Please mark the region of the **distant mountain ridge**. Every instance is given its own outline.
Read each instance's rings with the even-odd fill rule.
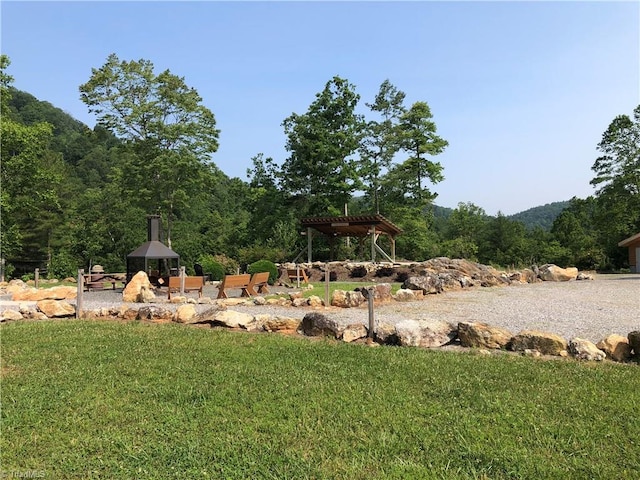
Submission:
[[[507,219],[522,222],[529,231],[539,226],[544,230],[549,231],[558,215],[570,205],[570,201],[560,201],[534,207],[518,213],[506,216]],[[447,219],[455,209],[433,205],[433,211],[434,217],[439,218]]]
[[[522,222],[528,230],[538,227],[548,231],[552,228],[553,223],[560,213],[570,205],[570,201],[562,201],[558,202],[554,202],[540,206],[534,207],[518,213],[508,216],[509,219]]]

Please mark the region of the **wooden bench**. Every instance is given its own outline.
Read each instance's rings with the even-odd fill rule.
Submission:
[[[269,272],[259,272],[254,274],[253,274],[247,288],[249,295],[256,295],[260,294],[269,293],[268,287]]]
[[[299,281],[305,283],[309,283],[309,281],[305,271],[303,268],[299,268],[301,269],[287,269],[287,274],[290,282],[297,282]]]
[[[184,276],[184,292],[190,292],[197,291],[200,299],[203,291],[204,281],[204,276]],[[168,284],[168,298],[170,301],[172,292],[180,292],[181,288],[181,277],[177,276],[170,276]]]
[[[242,289],[241,297],[249,297],[251,293],[247,290],[251,280],[251,274],[241,274],[239,275],[225,275],[222,281],[217,288],[220,290],[217,297],[219,299],[224,298],[228,298],[226,291],[228,289]]]

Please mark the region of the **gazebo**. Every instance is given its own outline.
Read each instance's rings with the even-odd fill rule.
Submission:
[[[371,261],[376,262],[376,252],[389,261],[395,263],[395,238],[403,231],[379,213],[374,215],[326,217],[308,217],[301,220],[302,226],[306,228],[307,242],[307,261],[312,264],[312,250],[313,230],[323,234],[329,241],[333,255],[333,246],[335,238],[342,237],[356,237],[362,247],[366,239],[370,238],[371,250]],[[380,235],[386,235],[390,239],[391,247],[390,255],[377,244]],[[304,249],[294,261],[295,262],[304,253]]]
[[[147,217],[148,225],[148,241],[143,244],[131,253],[127,255],[127,283],[139,271],[143,271],[147,273],[151,282],[157,285],[166,284],[168,276],[177,276],[179,269],[179,255],[160,241],[160,217],[156,215],[151,215]]]

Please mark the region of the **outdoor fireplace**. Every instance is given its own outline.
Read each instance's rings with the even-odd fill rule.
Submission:
[[[149,215],[147,218],[147,241],[131,253],[127,255],[127,283],[137,273],[140,271],[146,272],[152,284],[158,286],[167,285],[169,276],[177,276],[179,271],[179,255],[168,247],[162,243],[161,218],[159,215]]]

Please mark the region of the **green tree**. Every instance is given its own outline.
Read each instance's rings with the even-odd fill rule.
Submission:
[[[443,245],[445,255],[451,257],[463,258],[473,260],[477,260],[479,245],[484,234],[484,230],[488,222],[488,218],[485,211],[481,208],[470,202],[466,203],[461,202],[448,218],[446,236],[447,240]]]
[[[481,243],[478,256],[480,261],[484,263],[494,263],[504,267],[509,266],[518,266],[526,263],[526,229],[521,222],[510,220],[499,211],[498,215],[489,221],[485,230],[485,235]]]
[[[633,119],[626,115],[620,115],[615,118],[604,133],[601,141],[598,145],[598,150],[604,154],[597,158],[592,168],[596,175],[590,183],[598,188],[597,195],[607,194],[610,188],[618,187],[630,195],[640,195],[640,104],[634,110]]]
[[[283,164],[280,174],[282,188],[288,195],[297,196],[301,201],[299,214],[339,214],[354,192],[362,186],[357,174],[356,163],[352,157],[359,146],[362,124],[362,117],[354,112],[360,97],[348,81],[337,76],[326,83],[325,88],[318,94],[306,113],[301,115],[294,113],[283,121],[283,126],[287,137],[286,148],[290,155]]]
[[[400,136],[400,143],[403,151],[410,155],[407,159],[392,170],[392,176],[395,180],[400,182],[404,191],[418,206],[422,206],[432,201],[437,196],[424,186],[424,182],[438,183],[444,179],[442,172],[443,168],[439,162],[432,161],[427,157],[441,154],[449,143],[436,134],[436,126],[430,108],[426,102],[416,102],[400,118],[399,128]]]
[[[0,182],[2,186],[0,194],[0,210],[2,211],[0,229],[0,258],[3,263],[8,259],[19,259],[33,261],[37,267],[45,262],[50,254],[54,229],[60,222],[60,190],[64,173],[64,168],[59,155],[49,150],[52,134],[52,125],[43,122],[31,125],[25,125],[13,119],[9,110],[10,94],[9,86],[14,79],[5,72],[11,61],[3,54],[0,58],[0,96],[2,100],[1,106],[0,137],[2,141],[0,145]]]
[[[171,244],[171,223],[175,211],[188,203],[191,193],[203,187],[203,176],[209,173],[211,156],[218,148],[218,131],[213,113],[201,104],[202,100],[196,90],[187,86],[183,78],[173,75],[168,69],[155,76],[152,63],[147,60],[121,61],[112,53],[100,69],[92,69],[92,74],[88,82],[80,86],[81,99],[98,118],[98,122],[132,147],[132,155],[128,156],[129,162],[125,165],[124,192],[134,194],[140,205],[149,213],[166,212],[168,243]]]
[[[626,252],[616,245],[619,241],[640,231],[640,105],[635,108],[632,119],[626,115],[620,115],[615,118],[604,133],[597,149],[603,154],[597,158],[591,169],[596,173],[590,183],[596,187],[597,207],[594,212],[594,223],[599,235],[599,241],[607,258],[605,262],[607,268],[618,268],[627,262]]]
[[[382,119],[366,122],[360,150],[360,176],[365,179],[365,196],[374,211],[380,213],[379,201],[380,179],[382,172],[388,170],[393,160],[394,156],[400,148],[398,126],[399,119],[406,111],[403,105],[405,93],[399,90],[387,79],[382,83],[373,103],[366,104],[372,112],[379,114]]]

